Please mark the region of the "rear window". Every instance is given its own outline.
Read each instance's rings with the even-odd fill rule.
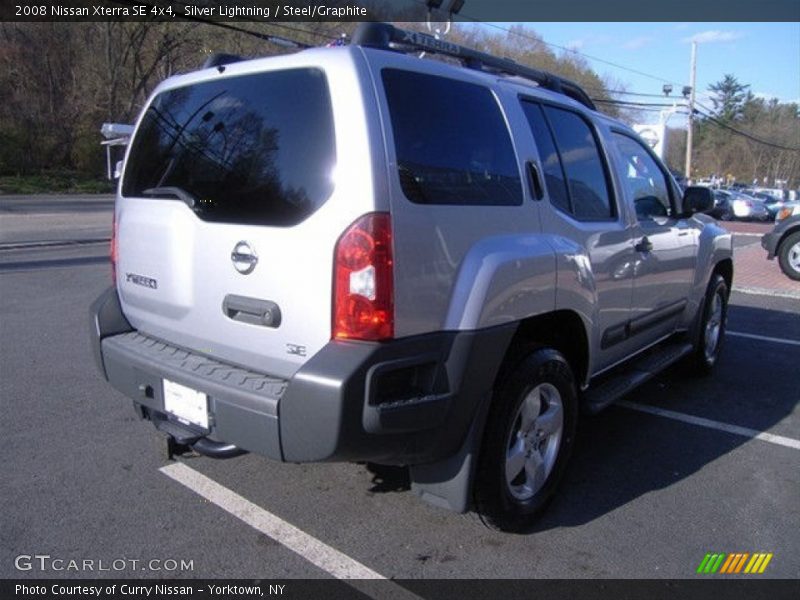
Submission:
[[[320,207],[330,195],[333,185],[331,175],[335,162],[334,130],[328,87],[322,70],[307,68],[264,73],[221,79],[166,91],[157,96],[147,110],[132,144],[124,175],[122,192],[124,196],[184,199],[201,219],[212,221],[289,226],[300,222]]]
[[[481,205],[518,205],[522,203],[522,190],[518,167],[509,132],[496,100],[488,88],[475,84],[424,74],[385,68],[382,72],[394,138],[401,186],[405,195],[410,201],[421,204]]]

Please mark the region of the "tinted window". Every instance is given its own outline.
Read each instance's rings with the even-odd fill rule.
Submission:
[[[205,220],[281,225],[296,224],[320,207],[332,192],[331,172],[335,161],[334,133],[328,88],[323,73],[316,69],[299,69],[221,79],[166,91],[156,97],[146,112],[132,145],[123,182],[124,196],[189,197],[194,199],[194,211]]]
[[[553,132],[567,179],[572,213],[577,219],[588,220],[606,219],[613,216],[609,191],[601,157],[594,137],[588,124],[576,113],[546,105],[544,109]]]
[[[517,205],[522,203],[522,191],[518,168],[509,133],[496,101],[488,89],[478,85],[434,76],[385,68],[382,74],[389,110],[402,189],[410,201],[423,204],[493,205]]]
[[[566,212],[571,211],[565,178],[560,159],[548,125],[540,105],[523,101],[523,106],[534,136],[542,164],[546,186],[550,200],[554,205]]]
[[[637,217],[640,221],[669,215],[670,197],[668,183],[664,174],[650,154],[639,142],[627,136],[615,133],[614,138],[618,149],[623,161],[623,181],[628,190],[629,196],[633,201]]]

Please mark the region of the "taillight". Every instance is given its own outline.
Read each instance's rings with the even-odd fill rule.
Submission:
[[[360,218],[349,227],[338,240],[334,252],[334,277],[332,337],[336,339],[380,340],[394,337],[393,268],[391,229],[391,221],[389,213],[370,213]]]
[[[116,287],[116,270],[118,258],[118,245],[117,241],[118,233],[118,229],[116,217],[116,212],[114,212],[112,224],[112,236],[110,242],[110,258],[111,266],[112,284]]]

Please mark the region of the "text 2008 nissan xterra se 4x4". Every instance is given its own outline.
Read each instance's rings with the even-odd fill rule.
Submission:
[[[234,62],[232,58],[162,82],[135,126],[116,200],[112,255],[115,285],[93,304],[93,339],[98,365],[110,384],[133,399],[137,412],[176,440],[212,457],[251,451],[281,461],[360,461],[409,466],[413,489],[425,499],[459,512],[473,507],[492,524],[506,530],[525,529],[557,488],[573,444],[579,410],[596,412],[680,358],[708,371],[720,355],[733,272],[731,236],[702,213],[713,205],[709,190],[690,187],[682,194],[664,165],[629,127],[596,111],[590,98],[576,84],[518,64],[384,24],[364,24],[347,47],[311,49],[285,56]],[[408,55],[421,50],[463,60],[465,68]]]

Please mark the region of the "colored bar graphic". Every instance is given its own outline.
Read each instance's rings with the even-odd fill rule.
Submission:
[[[727,554],[723,553],[719,553],[718,557],[710,571],[712,574],[717,572],[717,571],[721,565]]]
[[[771,560],[773,556],[773,553],[768,553],[763,561],[759,570],[758,573],[763,573]]]
[[[751,572],[754,573],[758,573],[760,568],[763,561],[766,556],[766,554],[760,554],[759,553],[758,558],[752,568]]]
[[[745,563],[749,556],[749,553],[744,553],[739,560],[737,565],[736,566],[735,573],[740,573]]]
[[[736,561],[739,555],[737,554],[729,554],[720,571],[720,573],[731,573],[730,568]]]
[[[710,573],[712,568],[718,557],[718,554],[714,553],[715,554],[712,554],[703,571],[703,572],[707,574]]]
[[[755,564],[759,559],[761,555],[757,553],[753,554],[751,559],[743,572],[747,574],[751,572]]]
[[[703,559],[698,567],[696,572],[699,573],[703,573],[706,566],[709,561],[710,561],[711,555],[710,553],[707,553]]]
[[[773,553],[732,553],[728,554],[724,553],[707,553],[697,567],[696,573],[701,574],[737,574],[741,573],[743,568],[745,574],[763,574],[767,566],[773,557]]]

